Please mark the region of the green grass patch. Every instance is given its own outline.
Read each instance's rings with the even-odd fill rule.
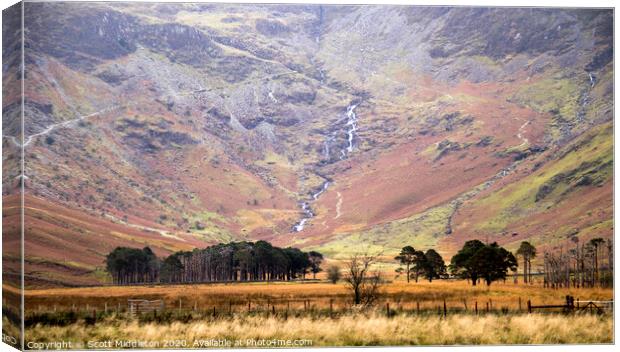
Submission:
[[[377,225],[369,229],[341,235],[329,242],[308,249],[319,251],[330,258],[339,259],[345,259],[356,253],[363,251],[370,253],[382,253],[386,255],[396,254],[404,245],[411,245],[418,249],[424,250],[435,247],[438,241],[445,236],[447,221],[453,210],[453,206],[449,204],[430,209],[420,214],[408,218],[397,220],[384,224]],[[360,247],[360,243],[365,244]]]
[[[611,124],[605,124],[592,130],[567,147],[557,160],[550,162],[534,173],[492,194],[477,201],[476,206],[489,209],[490,213],[488,219],[479,225],[479,230],[494,232],[501,232],[510,224],[536,210],[543,210],[559,203],[562,197],[578,187],[607,181],[612,176],[613,168],[613,147],[612,128]],[[541,197],[541,191],[548,194]],[[584,179],[590,177],[590,181]]]

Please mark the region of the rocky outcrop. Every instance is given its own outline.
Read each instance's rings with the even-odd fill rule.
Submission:
[[[200,31],[192,27],[178,24],[155,24],[153,25],[144,25],[136,28],[135,41],[153,50],[164,53],[172,62],[179,62],[196,66],[203,66],[210,60],[221,55],[221,50],[213,41]]]
[[[29,48],[59,59],[71,67],[83,70],[91,70],[97,64],[104,60],[115,59],[134,52],[139,44],[166,55],[171,60],[193,65],[201,65],[220,54],[220,50],[215,43],[202,32],[190,26],[172,23],[156,24],[144,24],[135,17],[112,10],[85,4],[75,4],[77,11],[65,12],[61,4],[49,3],[28,3],[25,22],[27,26],[26,44]]]
[[[76,11],[67,12],[61,4],[55,3],[26,3],[25,20],[27,31],[25,38],[26,44],[29,49],[55,57],[71,67],[83,70],[89,70],[102,60],[115,59],[135,51],[136,47],[134,36],[138,22],[135,17],[102,8],[94,8],[87,5],[77,5],[82,11]]]
[[[267,36],[279,36],[287,33],[291,30],[281,22],[276,20],[268,20],[260,19],[256,21],[256,30],[260,33]]]

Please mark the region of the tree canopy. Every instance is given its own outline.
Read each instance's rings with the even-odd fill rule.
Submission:
[[[117,247],[106,256],[106,269],[112,276],[114,281],[119,284],[152,282],[159,274],[159,262],[157,258],[150,248],[146,247],[141,250],[135,248]]]
[[[407,282],[411,281],[410,280],[411,272],[411,268],[414,263],[416,258],[417,252],[412,246],[406,246],[401,249],[401,251],[398,256],[394,258],[399,261],[403,265],[407,268],[405,270],[407,278]]]
[[[283,248],[276,247],[265,241],[255,242],[233,242],[226,244],[219,244],[202,249],[195,249],[191,251],[182,251],[171,254],[162,261],[147,247],[142,250],[132,248],[118,247],[107,256],[106,263],[107,269],[116,284],[124,284],[154,282],[177,283],[227,281],[249,281],[290,280],[301,277],[305,278],[306,273],[310,270],[314,273],[319,272],[323,256],[317,252],[307,253],[293,247]]]
[[[394,258],[399,261],[401,265],[405,265],[405,268],[400,267],[395,271],[400,274],[404,273],[407,278],[407,282],[409,282],[411,277],[415,278],[416,283],[418,281],[418,277],[422,275],[432,282],[432,280],[440,277],[446,274],[446,266],[442,258],[434,249],[430,249],[425,253],[422,251],[414,249],[412,246],[406,246],[401,249],[400,254]]]
[[[527,241],[522,241],[516,253],[518,256],[522,256],[524,265],[523,269],[524,275],[524,282],[526,283],[531,281],[531,259],[536,256],[536,248]]]
[[[485,244],[478,240],[472,240],[466,242],[461,250],[452,258],[450,266],[452,273],[457,276],[471,280],[472,285],[476,285],[478,279],[484,279],[488,286],[494,281],[505,279],[508,270],[516,271],[517,265],[517,261],[513,254],[501,247],[496,242],[489,245]]]
[[[443,259],[440,254],[433,249],[429,249],[424,255],[425,261],[424,271],[424,275],[431,283],[433,279],[440,278],[446,274],[446,266]]]
[[[321,271],[321,267],[320,267],[323,260],[323,256],[321,253],[314,251],[310,251],[308,254],[310,265],[311,272],[313,273],[313,278],[316,279],[316,274]]]

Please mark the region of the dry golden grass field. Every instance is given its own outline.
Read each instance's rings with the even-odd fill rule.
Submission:
[[[178,308],[180,300],[182,308],[203,310],[222,309],[228,310],[230,304],[236,309],[246,309],[249,300],[252,307],[264,306],[268,303],[280,309],[285,305],[292,309],[303,308],[305,303],[320,309],[328,307],[332,300],[334,308],[346,308],[351,302],[350,294],[344,283],[331,284],[331,283],[307,281],[303,283],[295,282],[210,284],[192,285],[111,287],[69,288],[34,290],[26,290],[26,311],[41,311],[72,309],[83,309],[88,305],[89,309],[103,309],[106,304],[110,307],[127,306],[127,299],[163,299],[167,308]],[[495,282],[489,288],[485,285],[472,286],[465,281],[439,280],[431,283],[424,281],[407,283],[400,280],[386,284],[383,288],[382,303],[389,302],[393,308],[414,309],[419,304],[421,308],[435,308],[445,300],[449,308],[473,308],[476,300],[481,310],[489,302],[492,309],[508,308],[512,310],[518,309],[520,298],[523,310],[528,299],[533,304],[562,304],[567,294],[583,300],[609,300],[613,298],[612,289],[594,288],[547,289],[538,284],[531,285]]]
[[[171,348],[211,347],[199,344],[213,339],[230,341],[233,346],[236,341],[241,342],[238,346],[263,347],[267,346],[252,346],[247,340],[304,340],[294,347],[321,346],[425,345],[484,344],[549,344],[572,343],[613,343],[613,321],[610,316],[600,317],[593,315],[572,316],[531,314],[509,315],[488,315],[480,316],[456,314],[443,318],[436,316],[400,315],[390,318],[382,314],[365,314],[359,313],[333,318],[292,317],[286,320],[277,317],[243,316],[226,319],[208,319],[186,323],[176,322],[168,324],[146,323],[110,320],[94,326],[74,325],[66,327],[39,327],[27,330],[26,341],[44,342],[67,340],[87,346],[88,341],[100,341],[137,340],[158,344],[152,347]]]
[[[141,347],[165,348],[220,347],[208,345],[214,342],[245,346],[255,340],[283,343],[280,347],[301,347],[272,340],[305,340],[292,343],[316,346],[389,345],[516,344],[613,343],[613,317],[610,311],[600,315],[585,312],[564,314],[560,309],[527,313],[527,300],[535,305],[564,303],[567,294],[581,301],[607,301],[613,298],[613,290],[600,288],[580,289],[547,289],[537,285],[514,284],[510,282],[474,287],[464,281],[439,280],[431,283],[426,281],[414,282],[395,281],[385,285],[379,302],[371,309],[358,309],[350,305],[350,295],[344,283],[332,284],[323,282],[210,284],[196,285],[71,288],[26,291],[26,341],[41,343],[56,341],[70,341],[81,348],[108,347],[104,346],[88,346],[88,342],[142,341],[152,343]],[[127,312],[127,299],[162,299],[165,303],[165,311],[131,318]],[[60,324],[49,322],[69,318]],[[446,303],[446,317],[443,312],[444,299]],[[388,303],[391,314],[387,314]]]

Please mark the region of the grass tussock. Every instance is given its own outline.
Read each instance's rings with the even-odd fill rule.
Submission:
[[[44,342],[62,340],[82,341],[114,339],[136,339],[149,341],[186,340],[190,348],[193,341],[204,339],[227,339],[232,341],[251,339],[312,339],[312,346],[362,346],[385,345],[447,345],[470,344],[554,344],[577,343],[613,343],[613,320],[611,316],[578,315],[572,316],[555,314],[549,315],[530,314],[514,315],[453,315],[446,318],[430,315],[412,315],[404,314],[389,318],[379,313],[357,313],[334,318],[290,317],[284,320],[280,317],[238,315],[227,319],[201,320],[184,323],[179,321],[166,324],[131,321],[108,320],[93,326],[78,324],[62,327],[41,325],[27,330],[26,341]]]

